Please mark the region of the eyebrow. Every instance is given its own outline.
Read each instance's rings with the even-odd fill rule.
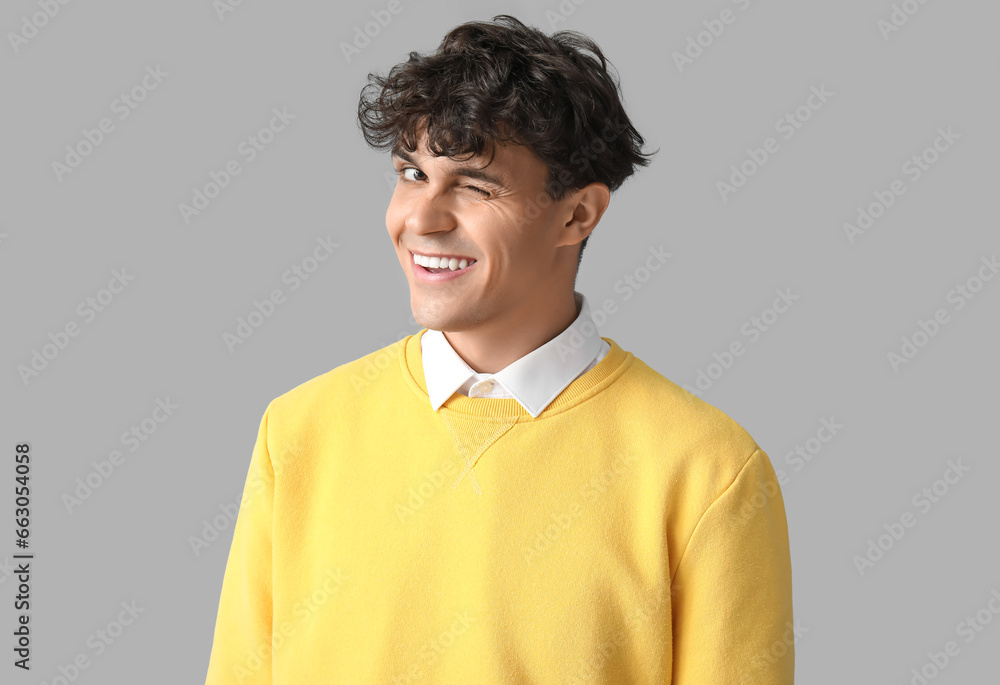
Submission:
[[[500,177],[481,168],[460,164],[451,168],[447,175],[455,177],[462,176],[483,181],[496,187],[502,189],[508,189],[508,184]],[[415,159],[405,149],[399,148],[392,151],[392,157],[401,159],[414,165],[419,166]]]

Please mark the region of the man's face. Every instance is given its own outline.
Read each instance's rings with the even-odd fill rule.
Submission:
[[[578,246],[563,228],[572,217],[572,192],[562,202],[546,201],[543,190],[548,168],[526,146],[497,146],[493,162],[487,167],[488,155],[460,161],[430,155],[423,136],[413,154],[401,149],[393,155],[393,165],[400,175],[386,214],[386,226],[409,284],[413,317],[421,327],[444,331],[468,331],[488,323],[516,324],[521,316],[528,316],[537,304],[553,301],[553,294],[563,295],[573,283]],[[470,260],[466,268],[437,275],[414,263],[414,254]]]

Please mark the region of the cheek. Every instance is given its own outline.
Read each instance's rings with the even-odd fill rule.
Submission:
[[[401,231],[403,223],[403,218],[400,210],[401,206],[397,199],[395,192],[386,210],[385,221],[387,229],[392,236],[398,235]]]

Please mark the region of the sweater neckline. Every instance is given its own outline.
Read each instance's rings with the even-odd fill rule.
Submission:
[[[563,412],[585,401],[600,392],[613,382],[632,365],[635,356],[630,352],[623,350],[613,339],[601,336],[612,347],[604,358],[590,370],[570,383],[538,416],[534,418],[515,398],[472,398],[457,392],[447,399],[437,411],[442,414],[496,421],[539,421]],[[420,338],[428,329],[424,328],[400,341],[399,361],[406,383],[430,409],[430,402],[423,370]]]

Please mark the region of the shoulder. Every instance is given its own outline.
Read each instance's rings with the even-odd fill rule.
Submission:
[[[629,389],[629,396],[634,399],[633,409],[641,419],[642,428],[655,438],[665,448],[661,453],[680,468],[706,471],[719,478],[738,472],[759,447],[749,432],[738,422],[722,410],[688,391],[636,358],[633,363],[632,385]]]
[[[775,479],[767,454],[741,424],[722,410],[661,375],[637,359],[635,372],[629,392],[638,402],[632,405],[633,412],[640,417],[641,447],[646,459],[643,468],[671,494],[665,498],[665,518],[670,524],[671,553],[679,560],[685,546],[705,512],[728,491],[735,493],[725,501],[729,507],[744,507],[747,498]]]
[[[273,399],[267,409],[271,421],[277,421],[286,426],[295,423],[300,423],[303,418],[317,416],[342,416],[360,403],[367,394],[376,393],[392,382],[401,380],[400,365],[401,349],[410,335],[356,359],[346,362],[303,382]]]

